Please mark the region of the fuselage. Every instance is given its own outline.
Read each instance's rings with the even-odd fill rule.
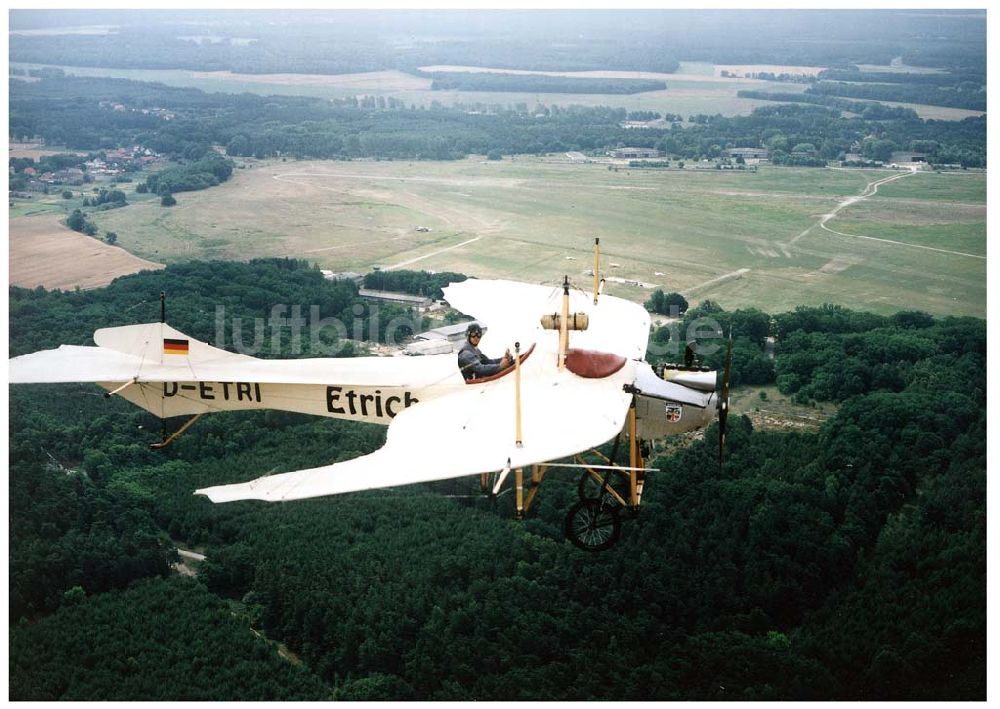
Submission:
[[[119,390],[118,395],[162,418],[222,411],[270,409],[387,425],[402,411],[422,401],[428,401],[474,387],[512,386],[513,368],[487,379],[466,381],[460,374],[456,354],[441,355],[285,360],[257,360],[241,365],[246,372],[246,381],[229,381],[211,378],[211,367],[200,367],[198,380],[139,381],[121,390],[122,382],[100,382],[107,391]],[[532,358],[527,352],[522,358],[521,376],[526,379],[543,375],[548,369],[555,370],[554,352],[543,363],[541,355]],[[284,382],[273,382],[275,372],[280,372]]]

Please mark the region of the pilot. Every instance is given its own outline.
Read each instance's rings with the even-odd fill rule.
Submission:
[[[478,346],[483,332],[481,326],[477,323],[471,323],[466,330],[466,341],[458,353],[458,364],[463,376],[466,380],[487,377],[507,369],[513,362],[509,350],[505,352],[504,357],[497,359],[489,359],[479,350]]]

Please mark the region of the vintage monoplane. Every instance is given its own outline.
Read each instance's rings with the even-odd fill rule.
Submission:
[[[487,352],[513,347],[513,365],[490,377],[465,380],[452,353],[422,356],[264,360],[212,347],[160,322],[102,329],[94,333],[95,347],[67,345],[10,359],[10,383],[93,382],[159,417],[193,416],[176,433],[153,447],[163,447],[205,413],[236,410],[273,409],[389,425],[385,446],[371,454],[326,466],[265,476],[246,482],[195,490],[217,503],[239,500],[286,501],[479,474],[483,493],[496,496],[512,472],[517,516],[526,513],[548,468],[581,468],[580,499],[566,515],[566,536],[581,548],[601,551],[619,540],[622,510],[638,511],[645,481],[645,441],[705,427],[719,411],[721,456],[728,406],[729,355],[719,391],[716,372],[693,366],[667,366],[658,375],[644,359],[651,319],[643,307],[602,293],[596,274],[592,294],[571,287],[567,279],[557,288],[500,280],[466,280],[443,289],[448,304],[487,325],[481,346]],[[628,465],[618,463],[620,441],[628,448]],[[594,449],[614,438],[610,457]]]

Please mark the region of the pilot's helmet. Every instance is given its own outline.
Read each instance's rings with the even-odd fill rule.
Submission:
[[[474,322],[469,324],[466,331],[466,337],[468,338],[474,335],[482,336],[483,330],[481,326],[478,323]]]

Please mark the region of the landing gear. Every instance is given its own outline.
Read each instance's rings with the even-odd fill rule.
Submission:
[[[578,502],[571,508],[565,519],[565,535],[574,545],[583,550],[596,552],[607,550],[616,544],[621,534],[621,522],[619,518],[619,507],[610,498],[600,499],[585,499]]]
[[[648,450],[637,435],[634,399],[629,414],[626,434],[629,450],[629,467],[619,466],[616,461],[622,434],[616,437],[609,458],[596,451],[590,451],[601,459],[602,464],[588,463],[580,454],[576,458],[577,464],[585,469],[578,483],[578,494],[580,501],[573,506],[566,515],[564,526],[565,536],[578,548],[589,551],[601,551],[611,548],[618,541],[621,531],[621,515],[623,511],[634,517],[638,513],[644,481],[645,461]]]
[[[480,487],[482,494],[483,494],[495,499],[495,495],[493,491],[496,484],[500,476],[499,470],[494,472],[482,473],[480,476]]]
[[[510,464],[499,473],[483,473],[480,477],[480,490],[494,501],[508,474],[513,473],[514,483],[512,488],[515,498],[515,517],[521,520],[534,501],[543,477],[549,467],[583,468],[584,472],[578,483],[577,490],[580,500],[571,507],[564,520],[564,534],[572,544],[585,551],[604,551],[614,546],[620,538],[623,512],[633,518],[638,512],[644,483],[645,463],[648,448],[637,436],[634,401],[628,415],[627,429],[616,437],[609,457],[594,449],[588,452],[600,462],[587,461],[581,453],[575,457],[575,464],[552,463],[531,466],[529,478],[522,467],[512,468]],[[616,461],[622,440],[627,440],[629,455],[629,466],[621,466]]]
[[[603,499],[609,506],[620,507],[619,499],[623,498],[627,493],[623,493],[620,488],[615,487],[611,481],[607,479],[603,482],[588,471],[583,473],[578,484],[578,495],[581,501]],[[618,477],[622,474],[613,471]]]

